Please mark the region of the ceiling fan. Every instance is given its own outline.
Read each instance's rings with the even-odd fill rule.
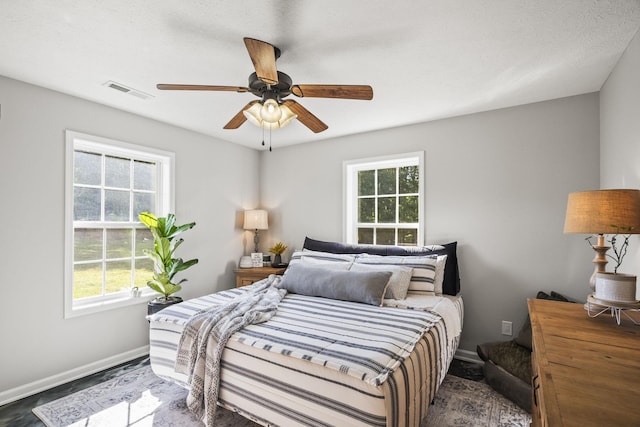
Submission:
[[[225,125],[223,129],[236,129],[248,119],[256,125],[265,129],[275,129],[285,126],[296,118],[313,132],[318,133],[326,130],[328,126],[297,102],[291,99],[283,99],[292,94],[298,97],[327,98],[369,100],[373,99],[373,91],[370,85],[333,85],[311,84],[294,84],[291,78],[286,74],[277,70],[276,65],[276,59],[280,57],[280,49],[266,42],[250,38],[244,38],[244,42],[255,69],[248,79],[248,87],[177,84],[158,84],[157,88],[161,90],[236,91],[240,93],[249,92],[261,99],[250,102]]]

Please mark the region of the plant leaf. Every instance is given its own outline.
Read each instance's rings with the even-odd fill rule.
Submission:
[[[151,229],[152,228],[156,228],[157,226],[157,221],[158,221],[156,216],[148,212],[141,212],[138,216],[139,220],[146,226]]]

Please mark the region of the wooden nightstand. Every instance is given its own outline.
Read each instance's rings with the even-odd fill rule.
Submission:
[[[233,271],[236,273],[236,287],[239,287],[249,285],[255,282],[267,278],[270,274],[282,275],[286,269],[286,267],[279,268],[269,267],[255,267],[253,268],[240,268]]]
[[[640,376],[640,360],[637,355],[640,344],[640,327],[625,318],[618,327],[614,318],[604,314],[596,318],[589,318],[583,305],[529,298],[528,305],[532,328],[533,345],[532,362],[532,426],[637,426],[640,419],[640,392],[637,387]],[[638,320],[637,312],[632,314]]]

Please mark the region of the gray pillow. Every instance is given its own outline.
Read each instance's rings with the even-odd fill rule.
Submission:
[[[290,292],[310,296],[316,296],[340,300],[356,302],[380,306],[392,272],[384,271],[375,271],[365,272],[334,270],[320,267],[311,267],[301,264],[290,265],[282,279],[280,287]]]
[[[361,264],[355,263],[351,266],[350,271],[388,271],[392,274],[388,284],[384,298],[389,298],[401,300],[406,298],[407,293],[412,276],[413,268],[399,265],[388,265],[366,264]]]

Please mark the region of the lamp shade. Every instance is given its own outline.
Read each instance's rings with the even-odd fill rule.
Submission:
[[[244,229],[251,230],[268,230],[268,216],[266,210],[249,210],[244,212]]]
[[[564,233],[599,234],[640,234],[640,190],[622,189],[614,189],[610,190],[599,190],[570,193],[568,199],[564,229]]]
[[[269,99],[264,102],[260,112],[260,116],[262,120],[268,123],[274,123],[279,121],[282,115],[282,111],[281,111],[280,107],[276,101],[272,99]]]
[[[279,105],[280,116],[277,120],[270,122],[263,119],[262,114],[263,105],[259,102],[253,104],[251,107],[243,111],[244,116],[254,125],[266,129],[275,130],[284,127],[290,123],[293,119],[297,118],[297,114],[293,113],[286,105]]]

